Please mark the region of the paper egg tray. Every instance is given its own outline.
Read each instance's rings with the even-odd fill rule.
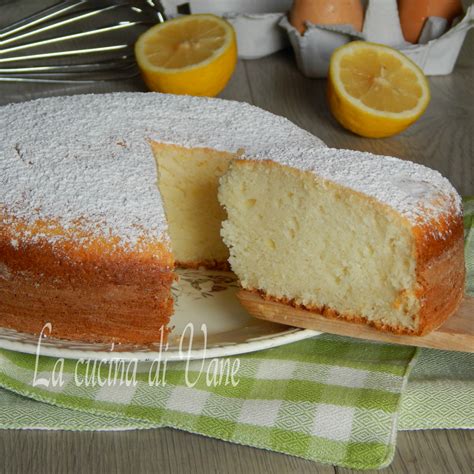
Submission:
[[[239,56],[244,59],[257,59],[271,54],[286,47],[289,41],[294,51],[298,67],[305,76],[315,78],[327,76],[330,57],[334,49],[354,39],[364,39],[363,33],[355,32],[350,25],[315,25],[308,23],[308,30],[302,35],[288,22],[286,13],[291,6],[291,0],[222,0],[192,0],[186,3],[181,0],[161,0],[166,13],[171,16],[181,13],[213,13],[222,16],[232,23],[236,31],[238,44]],[[406,44],[396,47],[419,65],[427,75],[443,75],[451,73],[453,69],[467,32],[474,24],[474,7],[470,5],[461,21],[442,35],[423,44]]]
[[[307,29],[303,35],[294,28],[284,15],[278,23],[287,33],[295,54],[298,67],[305,76],[313,78],[327,77],[330,57],[335,48],[355,39],[364,39],[363,34],[355,31],[350,25],[314,25],[307,22]],[[461,21],[437,38],[428,41],[424,44],[413,44],[407,43],[396,48],[412,59],[427,75],[446,75],[452,72],[467,32],[474,24],[474,7],[470,5]]]

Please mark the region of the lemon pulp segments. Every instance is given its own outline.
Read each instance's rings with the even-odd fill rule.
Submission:
[[[213,15],[198,14],[181,17],[155,26],[143,34],[137,42],[135,49],[136,57],[144,79],[150,89],[163,92],[197,95],[215,95],[223,89],[233,73],[237,58],[237,52],[235,34],[231,25],[224,20]]]
[[[401,53],[391,48],[366,42],[353,42],[336,50],[331,59],[329,76],[328,97],[332,113],[343,126],[354,132],[367,137],[377,137],[390,136],[403,130],[416,120],[425,110],[430,98],[428,83],[422,71],[409,59]]]

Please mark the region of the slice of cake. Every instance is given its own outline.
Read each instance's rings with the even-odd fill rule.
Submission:
[[[275,152],[270,161],[248,159],[235,161],[221,180],[219,199],[229,215],[221,232],[230,251],[230,264],[244,288],[261,293],[265,297],[313,310],[326,316],[367,323],[380,329],[401,333],[421,335],[437,327],[456,310],[462,298],[464,283],[463,227],[459,198],[446,179],[434,171],[410,162],[358,152],[327,149],[296,149],[292,156]]]

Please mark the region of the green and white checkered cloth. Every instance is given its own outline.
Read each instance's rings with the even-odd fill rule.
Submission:
[[[238,385],[208,386],[203,373],[195,387],[189,387],[185,380],[185,362],[167,363],[166,385],[152,386],[148,383],[148,365],[139,365],[136,385],[126,385],[83,387],[76,383],[74,376],[85,377],[85,367],[73,361],[64,361],[63,387],[32,386],[35,356],[0,350],[0,407],[0,428],[91,430],[115,430],[172,427],[232,442],[276,451],[317,461],[358,469],[380,468],[390,463],[394,454],[397,429],[474,428],[474,355],[374,343],[327,335],[319,337],[264,351],[239,356]],[[466,251],[468,274],[468,290],[474,294],[474,231],[474,198],[465,199]],[[41,357],[37,377],[50,378],[56,359]],[[202,361],[194,361],[188,374],[190,379],[197,378]]]

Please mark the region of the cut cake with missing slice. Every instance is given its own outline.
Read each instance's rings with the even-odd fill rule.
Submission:
[[[462,296],[464,279],[462,214],[459,196],[447,180],[431,169],[397,159],[328,148],[317,138],[287,120],[246,104],[222,100],[146,93],[121,93],[50,98],[1,107],[0,125],[0,326],[38,335],[46,322],[53,323],[52,337],[84,341],[147,344],[160,342],[160,331],[168,332],[173,312],[172,286],[175,266],[225,268],[228,260],[244,286],[279,300],[348,319],[368,322],[384,330],[421,334],[441,324],[455,310]]]

